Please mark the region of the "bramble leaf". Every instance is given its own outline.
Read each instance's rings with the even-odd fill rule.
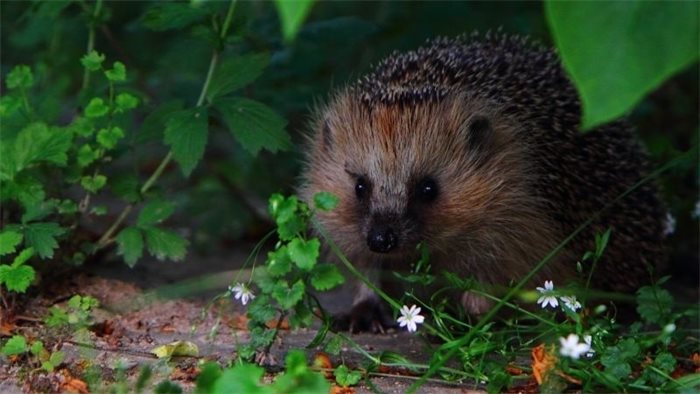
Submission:
[[[16,251],[16,246],[20,244],[23,238],[22,234],[18,232],[11,230],[5,230],[0,233],[0,256],[17,252]]]
[[[666,290],[657,285],[651,286],[644,286],[637,291],[637,311],[642,318],[648,323],[655,323],[661,325],[665,324],[668,317],[673,306],[673,296]]]
[[[216,100],[215,106],[222,116],[229,130],[243,147],[255,156],[261,149],[265,149],[273,153],[289,149],[291,145],[290,135],[285,131],[287,121],[270,108],[259,102],[245,98],[235,97],[237,98],[223,98]]]
[[[144,228],[158,224],[170,217],[174,211],[174,204],[168,201],[157,199],[150,201],[144,206],[139,214],[137,221],[137,225]]]
[[[184,110],[171,113],[166,123],[164,138],[165,143],[171,147],[174,159],[179,163],[184,176],[188,177],[198,162],[203,156],[208,136],[208,116],[206,108],[200,108],[196,109]]]
[[[12,265],[0,265],[0,284],[4,284],[8,290],[18,292],[23,294],[35,279],[35,272],[32,267],[24,264],[34,253],[34,251],[31,247],[22,251],[15,259]]]
[[[207,95],[208,100],[211,101],[215,98],[237,90],[247,85],[259,77],[269,62],[269,54],[265,53],[258,53],[238,56],[227,60],[221,63],[217,69],[212,79]]]
[[[25,243],[36,251],[40,258],[44,259],[53,257],[53,249],[58,248],[58,244],[55,238],[65,233],[65,229],[60,227],[58,223],[52,222],[37,222],[33,223],[27,224],[24,229]]]
[[[180,261],[185,257],[188,241],[172,231],[153,227],[150,227],[144,230],[147,247],[150,254],[160,260],[169,259],[175,261]]]
[[[128,227],[124,229],[117,235],[116,240],[118,247],[117,254],[123,256],[125,261],[128,266],[133,267],[138,260],[142,257],[144,244],[142,231],[134,227]]]
[[[0,351],[3,355],[8,356],[16,355],[21,354],[27,352],[28,346],[25,337],[21,335],[15,335],[7,341]]]

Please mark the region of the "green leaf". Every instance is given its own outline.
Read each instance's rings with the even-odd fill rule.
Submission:
[[[21,218],[21,221],[24,225],[28,222],[41,220],[55,211],[56,207],[57,200],[52,199],[50,200],[45,200],[31,205],[26,207],[24,213]]]
[[[275,0],[276,7],[282,26],[283,37],[286,42],[292,41],[295,37],[312,7],[314,2],[313,0],[297,0],[293,1],[285,0]]]
[[[0,283],[4,284],[7,289],[15,292],[24,293],[34,280],[35,278],[35,270],[30,266],[22,264],[33,254],[33,250],[30,248],[22,252],[15,260],[12,265],[0,265]]]
[[[648,323],[663,325],[666,323],[674,303],[672,295],[666,290],[657,285],[645,286],[639,289],[637,293],[637,311],[642,318]]]
[[[13,96],[7,95],[0,97],[0,118],[6,118],[10,117],[16,113],[22,106],[22,102],[20,98]]]
[[[0,177],[7,179],[13,179],[15,175],[23,169],[36,162],[47,161],[63,167],[67,162],[67,151],[71,146],[73,135],[69,132],[56,127],[49,128],[45,123],[37,122],[28,125],[18,133],[13,143],[4,141],[0,145]]]
[[[336,381],[340,386],[344,387],[353,386],[357,384],[360,380],[362,378],[362,374],[358,371],[352,371],[347,368],[343,363],[335,369],[334,374]]]
[[[91,176],[85,176],[81,178],[81,186],[87,191],[91,193],[96,193],[106,185],[107,180],[106,176],[99,174]]]
[[[236,393],[259,394],[273,394],[274,392],[271,387],[263,385],[261,381],[264,373],[264,369],[255,365],[246,363],[240,364],[225,370],[221,376],[213,386],[212,394],[227,394]]]
[[[239,56],[227,60],[221,63],[216,70],[207,93],[207,98],[210,101],[219,96],[223,96],[229,93],[237,90],[247,85],[259,77],[269,62],[269,53],[259,53]]]
[[[21,88],[26,89],[30,88],[34,84],[33,75],[31,70],[29,66],[23,65],[17,65],[10,71],[6,78],[6,84],[9,89]]]
[[[692,1],[685,2],[677,1],[659,2],[653,1],[595,2],[578,1],[568,2],[550,0],[546,2],[547,18],[564,65],[578,88],[583,104],[583,128],[589,129],[623,115],[629,111],[646,95],[655,89],[670,76],[687,67],[698,59],[698,23],[699,3]]]
[[[113,127],[109,129],[104,128],[99,131],[97,135],[97,141],[100,145],[106,149],[113,149],[117,144],[120,139],[124,138],[124,131],[119,127]]]
[[[134,203],[140,200],[140,184],[138,179],[135,175],[128,174],[120,175],[110,181],[110,185],[112,192],[129,203]]]
[[[275,309],[273,306],[270,297],[264,294],[261,294],[255,298],[250,301],[248,308],[248,316],[255,321],[264,323],[276,317],[276,313]]]
[[[19,266],[23,264],[31,258],[34,254],[34,248],[29,247],[25,249],[20,252],[18,256],[16,256],[12,264],[12,266]]]
[[[314,203],[317,209],[324,211],[328,211],[333,210],[337,206],[339,202],[339,198],[331,193],[327,192],[319,192],[314,195]]]
[[[215,106],[222,116],[229,130],[243,147],[255,156],[262,148],[274,153],[281,150],[288,150],[291,146],[291,139],[285,130],[286,120],[262,103],[245,98],[221,98],[215,102]]]
[[[105,116],[109,111],[109,107],[107,106],[102,98],[96,98],[91,99],[84,111],[86,117],[91,118],[99,118]]]
[[[181,29],[201,20],[209,15],[209,10],[197,3],[192,2],[183,3],[181,2],[166,3],[158,4],[147,10],[142,19],[145,26],[151,30],[160,31],[175,29]]]
[[[126,81],[126,69],[123,63],[117,61],[113,63],[113,68],[109,70],[105,70],[105,75],[107,79],[113,82],[122,81]]]
[[[84,144],[79,148],[77,156],[77,162],[80,167],[83,168],[88,166],[100,157],[100,153],[92,148],[89,144]]]
[[[302,270],[311,270],[316,263],[319,255],[320,241],[316,238],[306,241],[299,238],[295,238],[289,242],[288,246],[290,259]]]
[[[57,351],[57,352],[52,353],[50,357],[49,358],[49,362],[55,367],[56,367],[62,363],[65,357],[65,353],[61,351]]]
[[[278,302],[283,309],[288,310],[290,309],[302,299],[304,294],[305,288],[304,283],[300,280],[296,281],[290,288],[286,280],[279,280],[276,285],[272,293],[272,295]]]
[[[141,227],[147,227],[159,224],[171,216],[174,211],[174,204],[168,201],[157,199],[148,202],[142,209],[137,220],[137,225]]]
[[[91,71],[96,71],[102,67],[102,63],[105,59],[105,55],[93,50],[82,57],[80,61],[82,65],[86,68]]]
[[[173,112],[170,116],[166,123],[166,127],[164,137],[165,143],[171,147],[174,159],[180,164],[184,176],[188,177],[198,162],[203,156],[208,136],[208,116],[206,108],[200,108]]]
[[[146,241],[149,253],[160,260],[169,259],[175,261],[180,261],[185,257],[188,241],[177,234],[169,230],[154,228],[148,228],[144,230]]]
[[[116,101],[115,99],[116,106],[115,113],[121,113],[137,107],[139,103],[139,99],[136,97],[128,93],[121,93],[116,96]]]
[[[316,290],[323,291],[329,290],[345,282],[344,277],[336,266],[332,264],[317,264],[314,268],[311,274],[311,284]]]
[[[16,251],[16,246],[20,244],[23,238],[22,234],[15,231],[9,230],[5,230],[0,233],[0,256],[1,256],[17,252]]]
[[[182,394],[182,388],[176,383],[168,380],[164,380],[157,384],[155,388],[154,393],[159,394]]]
[[[36,223],[31,223],[25,226],[24,231],[25,241],[27,245],[33,248],[42,259],[53,258],[53,249],[58,248],[58,244],[55,238],[61,235],[65,232],[65,229],[61,228],[58,223],[52,222],[38,222]]]
[[[222,370],[218,363],[211,361],[209,361],[200,366],[200,372],[196,379],[196,383],[195,394],[208,394],[213,392],[215,384],[218,380],[222,374]]]
[[[33,342],[30,348],[30,351],[33,355],[38,356],[43,352],[46,351],[46,350],[42,341],[38,340]]]
[[[27,352],[28,348],[26,340],[24,336],[20,335],[15,335],[7,341],[0,351],[3,355],[8,356],[16,355],[21,354]]]
[[[144,244],[143,240],[143,236],[140,230],[134,227],[128,227],[124,229],[117,235],[116,240],[118,247],[117,254],[123,256],[125,261],[129,267],[133,267],[138,260],[142,257]]]
[[[78,204],[74,201],[66,199],[67,200],[63,200],[56,206],[58,213],[63,215],[68,214],[72,214],[78,212]]]
[[[287,246],[283,246],[278,249],[274,251],[268,253],[267,264],[267,270],[269,274],[273,277],[278,277],[283,275],[287,273],[291,270],[292,266],[292,261],[289,256]]]

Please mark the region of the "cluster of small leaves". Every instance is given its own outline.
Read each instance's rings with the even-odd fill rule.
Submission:
[[[328,263],[319,263],[320,241],[316,238],[308,237],[306,231],[313,211],[295,196],[285,197],[277,193],[270,198],[269,211],[276,223],[278,236],[280,240],[273,251],[269,252],[265,265],[256,267],[254,281],[262,292],[251,302],[248,312],[252,341],[243,348],[241,353],[244,359],[254,355],[256,350],[265,349],[275,337],[275,330],[268,329],[266,325],[270,320],[288,318],[291,327],[305,327],[310,325],[313,315],[313,309],[319,307],[310,293],[311,289],[318,291],[327,291],[343,283],[344,278],[336,266]],[[331,210],[337,205],[338,198],[328,193],[323,192],[314,196],[314,206],[320,210]]]
[[[4,285],[4,287],[11,291],[23,293],[35,279],[35,272],[33,268],[25,263],[34,253],[33,248],[29,247],[18,253],[11,264],[0,264],[0,285]],[[21,243],[23,236],[21,233],[10,230],[0,231],[0,256],[4,261],[4,256],[15,253],[17,246]]]
[[[85,296],[75,295],[68,300],[66,309],[59,306],[52,306],[49,310],[49,314],[44,320],[45,324],[50,327],[57,327],[67,325],[78,328],[83,328],[92,324],[93,320],[91,310],[99,306],[99,301],[93,297],[89,296]]]
[[[38,340],[34,341],[30,345],[25,337],[21,335],[13,335],[0,349],[0,353],[4,356],[20,356],[26,354],[29,358],[31,363],[37,365],[46,372],[51,372],[62,363],[65,357],[64,353],[60,351],[50,352],[44,346],[43,342]]]

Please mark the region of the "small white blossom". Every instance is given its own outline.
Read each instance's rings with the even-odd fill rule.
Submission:
[[[591,358],[595,354],[595,350],[592,347],[592,339],[591,335],[585,335],[583,338],[586,345],[588,345],[589,349],[587,353],[586,352],[586,357]]]
[[[235,299],[240,301],[243,305],[247,305],[248,301],[253,299],[256,297],[246,284],[238,283],[234,286],[229,286],[229,291],[233,294]]]
[[[400,327],[406,327],[409,332],[413,332],[417,331],[417,324],[422,324],[424,321],[424,316],[420,315],[421,308],[414,305],[412,305],[409,310],[408,306],[404,305],[400,310],[401,316],[397,320]]]
[[[692,216],[695,218],[700,218],[700,201],[699,199],[696,203]]]
[[[676,220],[670,212],[668,212],[666,218],[664,222],[664,226],[663,235],[667,237],[668,236],[669,236],[675,232],[676,224]]]
[[[542,308],[546,308],[549,304],[555,309],[558,305],[558,301],[554,293],[554,286],[552,281],[545,281],[544,287],[539,287],[535,288],[543,295],[537,300],[537,304],[541,304]]]
[[[587,343],[579,343],[579,336],[575,334],[569,334],[567,338],[562,337],[559,339],[561,344],[560,351],[560,355],[570,357],[574,359],[578,359],[582,354],[585,354],[591,351],[591,346]]]
[[[669,334],[673,333],[676,329],[676,325],[672,323],[671,323],[664,326],[663,331],[664,334]]]
[[[576,311],[582,307],[582,306],[578,300],[577,302],[576,296],[561,296],[560,299],[563,303],[565,306],[574,311]]]

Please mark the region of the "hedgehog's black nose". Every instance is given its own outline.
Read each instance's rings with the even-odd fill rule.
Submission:
[[[398,243],[398,239],[392,228],[386,225],[375,225],[369,231],[367,239],[367,243],[371,251],[382,253],[386,253],[396,248]]]

